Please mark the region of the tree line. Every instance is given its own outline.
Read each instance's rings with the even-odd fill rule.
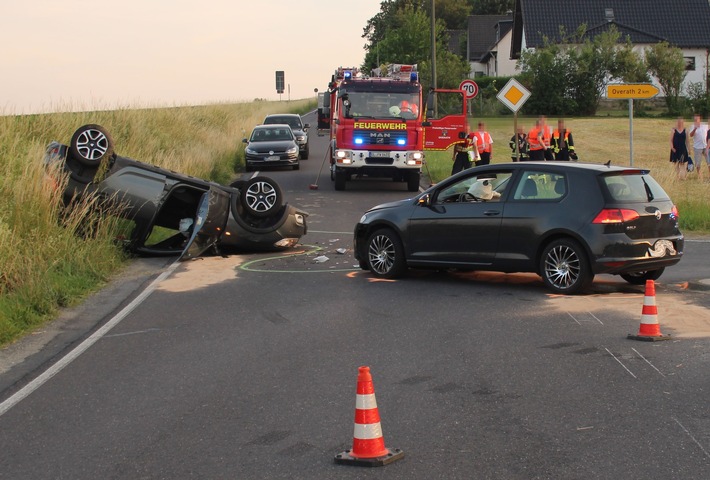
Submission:
[[[572,33],[560,32],[561,42],[546,41],[542,47],[522,52],[518,65],[522,72],[516,78],[535,93],[523,107],[523,114],[576,115],[595,115],[608,83],[649,83],[653,74],[661,86],[669,115],[681,115],[690,111],[706,115],[710,113],[710,97],[702,84],[691,84],[685,93],[681,89],[686,74],[684,56],[680,49],[665,42],[655,44],[641,52],[613,26],[592,38],[586,34],[586,25],[581,25]],[[419,64],[420,82],[428,89],[431,83],[431,0],[383,0],[379,12],[369,20],[363,30],[366,53],[362,67],[364,72],[389,63]],[[453,30],[466,30],[469,15],[500,14],[512,12],[515,0],[435,0],[435,35],[437,86],[444,88],[457,88],[462,79],[469,77],[470,69],[469,60],[449,50],[449,32]],[[483,82],[492,86],[488,91],[495,97],[495,79]]]

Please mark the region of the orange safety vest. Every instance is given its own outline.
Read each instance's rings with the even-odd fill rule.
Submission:
[[[543,149],[543,144],[538,142],[538,137],[540,133],[540,128],[536,126],[530,130],[528,136],[529,150],[534,151]]]
[[[493,143],[492,138],[488,132],[483,132],[477,131],[472,134],[473,138],[475,139],[476,143],[479,153],[487,153],[491,152],[491,144]]]
[[[551,143],[551,136],[552,138],[550,127],[547,125],[544,126],[543,135],[543,141],[545,146],[550,147]]]

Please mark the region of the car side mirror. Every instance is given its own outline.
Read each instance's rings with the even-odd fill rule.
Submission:
[[[418,205],[420,206],[427,207],[431,206],[431,197],[429,193],[422,195],[418,200]]]
[[[242,143],[248,143],[248,139],[244,138],[242,141]]]
[[[306,130],[310,128],[310,124],[307,123],[303,125],[303,129]]]

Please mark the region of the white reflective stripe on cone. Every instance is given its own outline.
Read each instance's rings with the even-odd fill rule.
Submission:
[[[377,408],[376,399],[374,394],[369,394],[365,395],[357,394],[356,397],[356,409],[366,410],[371,409]]]
[[[380,422],[373,424],[354,424],[354,438],[361,440],[365,440],[381,438],[383,436]]]

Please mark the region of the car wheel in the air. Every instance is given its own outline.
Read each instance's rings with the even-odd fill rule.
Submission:
[[[400,277],[407,269],[403,245],[397,234],[392,229],[380,229],[371,234],[368,238],[366,245],[367,263],[371,272],[375,277],[390,279]]]
[[[245,210],[250,214],[256,217],[267,217],[278,211],[282,207],[283,197],[282,192],[278,184],[273,180],[264,176],[256,176],[246,182],[240,193],[240,200]]]
[[[89,124],[81,127],[76,130],[72,137],[69,150],[70,156],[83,165],[90,167],[97,167],[103,160],[112,156],[114,152],[114,146],[113,141],[108,132],[101,125]]]
[[[645,285],[647,280],[657,280],[664,272],[665,268],[659,268],[659,269],[647,271],[637,272],[632,273],[620,274],[623,279],[629,283],[635,285]]]
[[[552,241],[543,251],[540,262],[540,274],[546,286],[555,293],[564,294],[571,294],[576,293],[589,286],[593,278],[586,254],[581,246],[575,241],[568,239],[558,239]]]

